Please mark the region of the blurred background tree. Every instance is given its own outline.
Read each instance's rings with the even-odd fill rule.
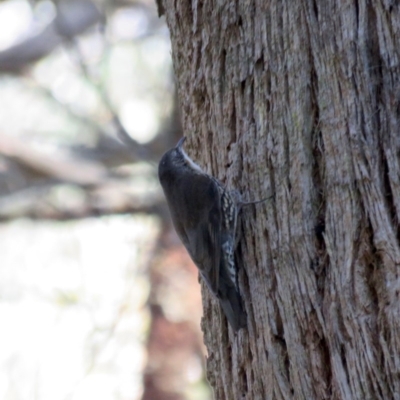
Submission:
[[[9,0],[0,2],[0,314],[2,327],[0,335],[0,398],[5,400],[28,399],[207,399],[211,397],[203,373],[203,347],[200,331],[201,301],[196,271],[172,231],[157,179],[156,168],[159,156],[181,136],[172,71],[168,32],[152,1],[91,1],[81,0],[47,1]]]

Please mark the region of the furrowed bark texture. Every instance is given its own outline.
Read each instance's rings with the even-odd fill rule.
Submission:
[[[203,287],[204,303],[203,330],[209,356],[207,361],[208,377],[217,399],[400,399],[400,280],[399,275],[400,165],[400,87],[399,83],[400,19],[399,5],[393,1],[274,0],[238,1],[163,0],[166,17],[171,34],[172,50],[188,152],[199,164],[230,187],[240,189],[246,200],[259,199],[275,193],[274,199],[244,210],[238,257],[240,268],[240,285],[248,315],[248,329],[234,335],[215,302]]]

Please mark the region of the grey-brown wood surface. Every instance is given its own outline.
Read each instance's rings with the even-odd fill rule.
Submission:
[[[243,212],[242,237],[239,247],[240,285],[248,315],[248,330],[233,334],[217,305],[204,286],[204,338],[208,350],[207,375],[214,389],[215,399],[342,399],[400,399],[400,261],[399,238],[400,203],[399,166],[400,142],[400,87],[399,83],[400,19],[399,2],[386,0],[369,1],[243,0],[232,1],[162,0],[172,40],[172,51],[188,153],[203,167],[230,187],[239,189],[248,201],[275,194],[274,198],[258,206],[248,208]]]

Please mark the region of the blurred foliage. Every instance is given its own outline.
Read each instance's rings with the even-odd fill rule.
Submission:
[[[174,142],[180,131],[175,107],[168,32],[164,24],[157,18],[154,3],[146,1],[105,1],[96,3],[86,0],[35,1],[9,0],[0,4],[0,166],[0,218],[7,219],[22,216],[63,219],[98,214],[143,211],[157,212],[162,201],[156,180],[155,163],[168,145]],[[63,190],[62,203],[56,199],[54,187],[71,187],[68,191]],[[144,186],[141,194],[125,189],[133,183],[134,187]],[[126,168],[139,162],[147,168]]]
[[[0,262],[0,318],[5,327],[0,345],[0,397],[9,400],[83,399],[202,400],[210,398],[203,371],[203,349],[199,327],[201,300],[196,270],[172,231],[157,177],[157,162],[163,152],[181,136],[172,71],[168,32],[152,1],[78,0],[8,0],[0,2]]]

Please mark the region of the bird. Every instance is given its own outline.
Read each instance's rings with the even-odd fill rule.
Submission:
[[[230,325],[235,332],[247,326],[247,318],[239,288],[234,254],[237,243],[237,227],[238,215],[243,205],[252,204],[257,202],[244,203],[240,201],[240,194],[236,190],[228,191],[221,182],[207,173],[187,155],[182,147],[187,137],[183,136],[179,141],[176,146],[166,152],[159,161],[158,172],[159,180],[166,198],[175,230],[197,268],[202,278],[211,292],[217,299]]]

